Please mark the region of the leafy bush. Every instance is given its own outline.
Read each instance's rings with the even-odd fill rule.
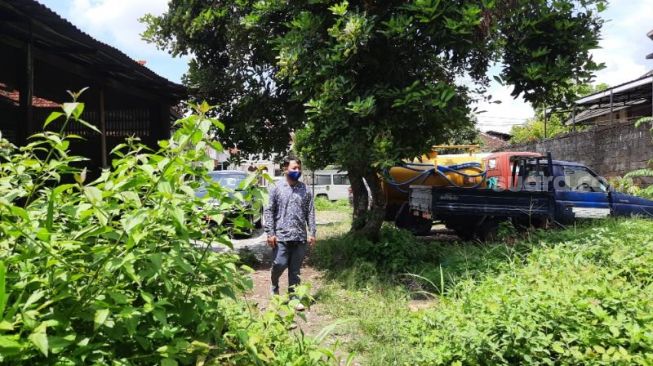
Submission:
[[[646,198],[653,199],[653,186],[643,187],[635,182],[633,178],[649,177],[653,177],[653,169],[640,169],[629,173],[623,177],[614,177],[609,179],[609,185],[618,191],[642,197]]]
[[[392,275],[405,273],[414,270],[417,264],[427,261],[437,261],[437,253],[433,252],[427,243],[416,239],[409,231],[397,229],[392,226],[384,226],[381,231],[381,236],[379,242],[375,243],[357,235],[349,234],[343,236],[320,241],[312,251],[311,260],[318,268],[327,269],[337,273],[344,269],[351,269],[359,266],[358,271],[363,271],[369,275],[375,274]]]
[[[408,291],[397,286],[389,286],[372,278],[355,288],[344,287],[337,280],[322,288],[320,299],[334,316],[355,319],[347,332],[352,335],[348,348],[363,353],[365,364],[376,365],[396,364],[437,365],[506,365],[529,364],[582,365],[647,365],[653,363],[653,276],[653,226],[649,220],[602,220],[562,230],[532,232],[530,238],[511,246],[496,244],[481,246],[439,244],[440,262],[432,265],[430,270],[443,274],[448,289],[425,308],[425,304],[411,301]]]
[[[210,249],[211,242],[231,246],[223,221],[225,211],[239,210],[245,214],[241,203],[263,193],[249,186],[255,177],[245,182],[246,193],[231,196],[206,175],[211,163],[204,151],[208,129],[224,127],[219,121],[205,117],[210,108],[205,104],[196,107],[197,113],[178,121],[173,138],[159,142],[160,150],[154,153],[133,140],[114,149],[113,165],[92,182],[86,182],[86,171],[77,168],[85,159],[69,155],[68,146],[76,136],[63,134],[68,123],[88,124],[80,119],[85,105],[75,102],[63,104],[63,111],[51,114],[44,125],[50,128],[60,122],[59,133],[45,131],[32,137],[28,145],[19,149],[4,140],[0,141],[0,338],[0,362],[6,364],[108,365],[251,364],[285,364],[299,359],[298,364],[320,364],[330,357],[329,351],[319,349],[308,339],[294,339],[285,331],[295,314],[288,307],[277,303],[261,318],[237,298],[240,292],[251,287],[246,267],[237,268],[237,255],[213,253]],[[196,197],[194,191],[202,183],[206,184],[211,198],[217,200],[218,205]],[[203,215],[210,215],[218,221],[217,227],[209,230]]]
[[[573,240],[552,247],[547,243],[532,253],[525,265],[518,265],[503,273],[485,278],[477,284],[467,281],[460,283],[454,296],[442,299],[438,307],[413,317],[410,334],[411,343],[417,350],[413,362],[433,364],[631,364],[650,364],[653,360],[653,322],[651,302],[653,291],[651,276],[653,272],[653,243],[649,239],[653,233],[653,227],[646,221],[623,221],[616,223],[608,223],[605,227],[585,230]]]

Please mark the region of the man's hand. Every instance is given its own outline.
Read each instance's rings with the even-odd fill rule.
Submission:
[[[316,242],[316,238],[312,236],[309,236],[308,239],[308,243],[310,247],[314,246]]]
[[[273,248],[277,246],[277,240],[276,236],[267,236],[267,245]]]

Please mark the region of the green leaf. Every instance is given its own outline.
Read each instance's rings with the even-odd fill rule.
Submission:
[[[62,113],[63,112],[53,111],[47,118],[43,126],[44,129],[52,122],[62,116],[64,114]]]
[[[78,122],[84,126],[100,134],[102,134],[102,132],[95,126],[81,119],[78,119],[77,122]]]
[[[10,206],[10,211],[21,218],[26,221],[30,221],[29,216],[26,210],[20,207],[11,205],[13,206]]]
[[[138,212],[138,213],[131,215],[127,216],[123,221],[123,227],[125,231],[129,234],[131,234],[133,230],[145,220],[145,216],[142,212]]]
[[[22,348],[22,344],[18,341],[19,339],[19,335],[0,335],[0,350],[4,355],[5,351],[13,350],[17,350]]]
[[[32,343],[44,356],[48,357],[48,338],[44,327],[38,331],[31,334],[28,338]]]
[[[51,231],[53,226],[54,205],[54,201],[56,196],[56,192],[52,191],[49,198],[48,203],[46,217],[46,227],[48,231]]]
[[[204,100],[198,107],[199,112],[203,114],[205,114],[210,111],[211,107],[208,103]]]
[[[38,291],[34,291],[23,305],[22,310],[23,308],[23,311],[27,310],[30,306],[38,301],[42,298],[43,298],[45,294],[45,290],[36,290]]]
[[[109,309],[100,309],[95,312],[94,321],[94,329],[96,330],[105,323],[108,317],[109,313]]]
[[[70,102],[66,103],[63,103],[62,108],[67,118],[71,118],[72,117],[76,119],[81,115],[84,109],[84,105],[83,103],[75,102]]]
[[[6,304],[6,292],[5,285],[6,273],[6,269],[5,265],[3,261],[0,261],[0,320],[4,319],[3,318],[4,311]]]
[[[172,211],[172,214],[173,218],[177,224],[182,228],[185,224],[185,220],[184,213],[182,209],[178,207],[174,207]]]
[[[91,203],[97,204],[102,202],[102,194],[101,190],[96,187],[92,186],[87,186],[85,187],[84,188],[84,192],[86,196]]]
[[[172,195],[172,187],[170,183],[166,181],[162,181],[158,184],[157,188],[159,192],[170,195],[171,193]]]
[[[178,366],[178,364],[176,360],[168,358],[161,360],[161,366]]]
[[[73,333],[63,337],[53,336],[49,337],[49,347],[52,353],[55,354],[60,353],[64,349],[75,342],[76,337]]]
[[[11,331],[15,328],[14,327],[12,324],[5,320],[1,321],[0,322],[0,331]]]

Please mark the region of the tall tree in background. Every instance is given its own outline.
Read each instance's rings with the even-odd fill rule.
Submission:
[[[591,60],[590,50],[597,47],[602,21],[598,14],[605,6],[605,0],[464,0],[452,1],[430,0],[289,1],[281,0],[172,0],[166,13],[158,17],[147,16],[148,29],[144,37],[175,54],[192,53],[194,57],[185,81],[198,98],[204,98],[220,107],[219,113],[231,132],[229,137],[245,151],[281,151],[287,148],[287,133],[296,130],[296,148],[313,168],[336,163],[348,171],[354,194],[354,230],[375,240],[384,216],[385,200],[378,178],[383,168],[428,151],[431,145],[442,142],[455,130],[469,126],[469,104],[488,83],[487,70],[492,63],[501,62],[501,72],[497,79],[514,87],[513,93],[536,105],[550,104],[568,89],[568,80],[588,81],[599,66]],[[369,210],[363,178],[368,182],[373,198]],[[461,79],[472,80],[475,90],[460,84]]]

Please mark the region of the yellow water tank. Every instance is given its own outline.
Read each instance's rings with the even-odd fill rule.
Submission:
[[[452,185],[464,187],[470,187],[482,184],[483,177],[468,177],[448,171],[446,167],[452,167],[458,172],[473,176],[478,175],[484,171],[483,158],[489,154],[483,153],[474,153],[473,150],[476,145],[453,145],[451,146],[435,146],[432,152],[412,161],[406,161],[403,166],[392,167],[388,172],[390,179],[384,179],[383,186],[389,210],[390,216],[403,204],[408,201],[408,190],[410,185],[416,185],[439,186],[443,187]],[[470,150],[470,152],[457,154],[449,154],[439,155],[437,152],[439,148],[460,149]],[[424,172],[435,169],[439,169],[442,174],[436,172],[426,173]],[[469,163],[478,163],[473,166],[464,166]]]

